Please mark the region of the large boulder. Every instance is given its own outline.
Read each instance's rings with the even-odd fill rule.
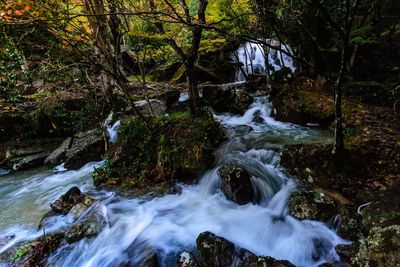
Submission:
[[[222,190],[227,198],[241,205],[246,204],[254,200],[254,191],[252,187],[251,176],[247,171],[240,167],[232,164],[226,164],[219,170],[219,174],[221,178],[221,186]]]
[[[84,165],[89,162],[101,160],[103,155],[105,151],[105,139],[103,133],[100,129],[95,129],[86,132],[82,132],[75,135],[72,144],[70,148],[66,154],[65,168],[70,169],[78,169]]]

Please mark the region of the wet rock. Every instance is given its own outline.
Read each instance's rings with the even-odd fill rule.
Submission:
[[[200,253],[202,260],[204,266],[213,267],[227,266],[231,266],[233,259],[235,248],[234,244],[229,241],[225,238],[219,237],[209,232],[204,232],[199,235],[196,241],[197,247]]]
[[[264,120],[261,116],[261,111],[259,110],[255,112],[253,116],[253,120],[251,121],[258,123],[264,123]]]
[[[39,239],[32,241],[27,241],[19,243],[4,252],[0,256],[0,263],[6,263],[6,266],[19,266],[23,267],[40,266],[44,266],[47,258],[51,253],[58,249],[62,242],[64,237],[63,233],[56,233],[46,236],[40,237]]]
[[[180,92],[177,90],[168,90],[158,95],[157,99],[161,101],[165,104],[167,108],[170,108],[179,101],[180,96]]]
[[[177,255],[177,263],[178,267],[198,267],[200,266],[196,258],[192,253],[188,252],[183,252]]]
[[[257,256],[249,251],[242,248],[235,248],[234,244],[226,239],[215,235],[209,232],[205,232],[200,234],[196,241],[197,247],[200,253],[202,261],[202,266],[213,267],[229,266],[242,267],[262,267],[266,266],[277,267],[294,267],[294,265],[287,261],[277,260],[271,257],[265,257]]]
[[[154,252],[147,256],[143,259],[136,265],[134,266],[141,267],[159,267],[160,265],[158,261],[158,256],[156,252]]]
[[[302,220],[305,219],[309,219],[322,220],[326,222],[339,213],[339,212],[334,199],[327,195],[323,193],[309,191],[305,192],[298,192],[291,195],[289,202],[289,213],[295,217]]]
[[[221,179],[221,184],[222,190],[227,198],[241,205],[246,204],[254,200],[254,191],[252,187],[251,175],[246,172],[243,168],[236,166],[232,164],[225,164],[219,171]]]
[[[90,205],[88,204],[93,201],[92,200],[83,194],[81,192],[79,188],[77,187],[72,187],[63,195],[58,199],[52,203],[50,205],[55,214],[67,214],[73,207],[74,206],[80,203],[86,204]]]
[[[291,264],[289,261],[277,260],[271,257],[259,256],[257,256],[249,251],[244,249],[240,249],[235,253],[237,254],[235,258],[234,263],[233,265],[237,267],[262,267],[266,266],[271,267],[295,267],[295,265]]]
[[[75,135],[71,146],[66,155],[65,168],[70,169],[78,169],[84,165],[89,162],[101,160],[103,155],[105,151],[105,143],[102,131],[98,129],[94,129],[86,132],[82,132]]]
[[[72,144],[72,140],[73,141],[71,137],[68,137],[63,143],[48,156],[46,158],[44,162],[46,164],[53,164],[55,165],[60,163],[64,161],[66,157],[66,155]]]
[[[252,127],[247,125],[238,125],[233,128],[237,135],[242,136],[243,136],[251,132],[252,131]]]
[[[102,215],[101,215],[99,211],[95,210],[86,216],[75,224],[65,232],[65,239],[69,244],[74,243],[79,241],[85,238],[90,238],[98,235],[106,224],[104,219]]]
[[[68,213],[68,217],[73,221],[75,221],[79,218],[87,211],[90,206],[94,204],[95,201],[91,198],[87,196],[83,195],[83,198],[82,198],[80,203],[78,203],[72,207]]]
[[[138,110],[143,114],[157,115],[161,115],[164,114],[167,108],[167,107],[162,101],[155,99],[150,99],[149,101],[145,100],[142,100],[134,102],[135,105]]]

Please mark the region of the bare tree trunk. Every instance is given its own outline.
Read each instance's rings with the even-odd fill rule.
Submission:
[[[336,81],[335,86],[334,98],[335,106],[335,122],[334,143],[334,147],[332,153],[334,154],[337,165],[339,168],[342,164],[343,155],[344,147],[343,122],[342,111],[342,93],[344,80],[347,69],[348,47],[348,43],[344,39],[342,45],[343,46],[341,56],[341,63],[339,75]]]

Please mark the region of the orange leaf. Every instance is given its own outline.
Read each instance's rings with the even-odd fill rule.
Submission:
[[[31,9],[30,6],[25,6],[24,9],[25,11],[29,11]]]
[[[16,10],[15,13],[17,16],[22,16],[23,14],[23,12],[19,10]]]

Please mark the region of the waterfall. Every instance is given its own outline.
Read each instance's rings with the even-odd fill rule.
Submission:
[[[247,42],[236,51],[233,57],[236,62],[241,64],[242,66],[240,70],[240,66],[236,71],[235,78],[236,81],[245,81],[246,78],[245,75],[254,74],[266,74],[267,68],[265,60],[265,53],[262,45],[255,43]],[[294,72],[296,68],[293,60],[290,56],[275,49],[270,48],[268,56],[269,69],[270,73],[281,70],[284,67],[288,67]],[[281,44],[275,40],[270,39],[266,41],[271,44],[271,46],[279,48],[281,50],[285,51],[289,54],[293,54],[293,50],[288,46],[284,44]]]

